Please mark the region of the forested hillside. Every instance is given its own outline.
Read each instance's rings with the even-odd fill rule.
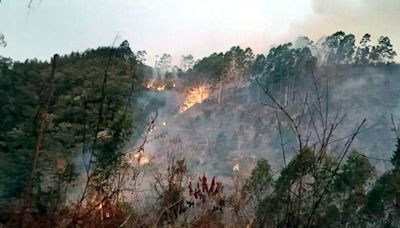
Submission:
[[[339,31],[315,42],[303,36],[293,42],[274,46],[266,55],[253,53],[252,49],[236,46],[227,51],[196,60],[191,55],[183,56],[180,66],[171,66],[171,55],[163,54],[152,68],[144,64],[145,52],[134,52],[126,40],[116,47],[104,47],[64,56],[54,55],[50,62],[31,60],[20,62],[0,57],[0,223],[7,227],[400,227],[400,163],[399,107],[400,67],[394,60],[397,55],[388,37],[383,36],[373,41],[368,33],[357,41],[354,35]]]

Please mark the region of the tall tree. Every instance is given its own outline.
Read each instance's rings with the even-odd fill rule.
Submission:
[[[343,31],[339,31],[327,37],[324,42],[323,45],[327,47],[327,61],[333,63],[337,64],[342,63],[350,63],[352,59],[354,51],[355,38],[353,34],[348,34],[346,35]]]
[[[378,41],[378,44],[372,47],[371,54],[371,58],[374,63],[384,63],[384,64],[393,62],[394,57],[398,54],[394,51],[394,50],[390,40],[387,36],[381,36]]]
[[[45,138],[45,132],[47,127],[49,123],[48,123],[51,106],[53,102],[53,98],[55,91],[55,81],[56,63],[59,56],[57,54],[53,56],[51,63],[51,74],[50,72],[48,91],[46,94],[45,100],[38,110],[36,115],[37,119],[37,129],[35,129],[35,146],[32,164],[32,167],[30,171],[30,175],[27,181],[26,192],[24,197],[23,214],[22,223],[25,227],[24,221],[24,217],[27,209],[32,207],[31,202],[32,204],[33,185],[35,177],[36,179],[39,160],[41,155],[42,145]]]
[[[272,171],[270,166],[267,160],[263,159],[257,161],[256,167],[252,170],[250,177],[245,181],[243,188],[243,190],[249,194],[250,194],[250,197],[254,197],[257,203],[260,203],[262,199],[264,199],[267,195],[268,191],[271,190],[273,182]]]
[[[186,71],[192,68],[195,63],[194,58],[191,54],[187,55],[182,55],[181,66],[180,66],[183,71]]]
[[[359,45],[356,50],[354,58],[354,62],[357,64],[368,64],[370,61],[370,54],[371,48],[370,41],[371,35],[367,33],[362,38],[359,43]]]
[[[340,223],[336,225],[342,225],[357,224],[361,225],[362,221],[357,215],[359,210],[365,205],[366,199],[366,190],[368,186],[368,182],[373,178],[374,168],[369,162],[368,158],[355,151],[353,151],[349,156],[341,168],[341,169],[335,180],[333,192],[332,193],[337,195],[340,198],[333,202],[339,202],[340,219],[336,218],[332,218],[329,220],[335,220]],[[332,207],[337,205],[331,205]]]
[[[164,53],[160,58],[156,60],[155,67],[156,68],[159,79],[163,79],[164,75],[171,70],[172,58],[173,57],[169,54]]]
[[[397,138],[396,141],[397,141],[396,144],[396,149],[393,154],[391,160],[392,165],[396,168],[394,169],[400,169],[400,138]]]
[[[370,224],[381,227],[396,227],[400,222],[399,212],[400,202],[400,179],[399,158],[399,154],[400,148],[399,139],[397,139],[397,143],[396,148],[392,157],[391,161],[394,166],[394,169],[386,171],[374,184],[372,188],[368,193],[366,202],[364,207],[362,211],[366,216],[367,223]]]

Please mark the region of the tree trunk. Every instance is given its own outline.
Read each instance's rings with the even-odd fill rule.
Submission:
[[[47,115],[50,107],[54,92],[56,61],[59,55],[55,54],[52,59],[52,68],[51,73],[49,79],[49,84],[50,82],[49,89],[47,95],[47,99],[44,107],[39,107],[37,118],[38,123],[36,143],[32,165],[30,176],[27,182],[26,190],[23,201],[22,212],[22,217],[21,221],[22,227],[30,227],[26,223],[27,209],[30,209],[32,206],[33,182],[36,175],[38,163],[39,161],[41,148],[44,136],[44,132],[47,126],[46,121],[47,123]]]

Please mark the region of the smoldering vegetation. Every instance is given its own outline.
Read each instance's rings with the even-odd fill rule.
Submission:
[[[266,106],[270,101],[262,87],[269,87],[277,97],[281,99],[286,107],[298,115],[303,108],[305,98],[312,100],[320,99],[332,119],[336,115],[343,116],[342,124],[335,137],[340,138],[347,134],[364,118],[368,119],[365,128],[352,145],[366,155],[377,158],[379,170],[383,171],[391,167],[389,159],[394,148],[393,141],[395,137],[392,130],[392,115],[397,116],[398,102],[397,95],[399,68],[397,64],[375,63],[366,61],[360,65],[356,52],[361,53],[360,49],[365,48],[362,40],[359,48],[353,47],[355,41],[345,37],[338,48],[355,50],[331,50],[324,44],[325,38],[315,44],[307,38],[301,37],[292,44],[287,44],[276,47],[266,56],[261,55],[255,56],[250,51],[235,47],[225,53],[214,54],[197,62],[192,69],[175,77],[175,84],[183,84],[184,88],[173,88],[158,95],[164,101],[158,112],[167,125],[162,127],[164,133],[168,132],[168,136],[182,139],[188,151],[203,156],[193,156],[195,161],[202,169],[206,168],[211,175],[223,175],[224,168],[227,176],[231,176],[231,168],[238,163],[253,166],[258,158],[268,159],[276,170],[283,165],[277,121],[273,109]],[[177,112],[183,104],[183,97],[188,96],[196,87],[206,85],[207,95],[197,91],[197,95],[207,97],[204,102],[196,103],[187,111],[181,113]],[[290,156],[297,152],[293,147],[297,143],[287,126],[283,126]],[[346,52],[350,52],[339,60],[328,60],[328,58],[334,59],[332,52]],[[208,65],[208,61],[219,63],[227,61],[225,68]],[[155,151],[162,151],[163,143],[159,145],[151,145]],[[228,74],[225,79],[212,78],[219,74]],[[218,82],[206,84],[207,76]],[[235,61],[253,61],[252,65]],[[299,51],[305,52],[295,56],[290,56]],[[214,148],[219,146],[218,153]],[[221,151],[227,151],[222,156]]]
[[[10,227],[106,227],[351,227],[381,226],[394,227],[399,226],[398,191],[400,159],[398,143],[400,67],[394,60],[396,54],[388,37],[381,36],[375,43],[367,33],[357,43],[354,36],[340,31],[314,42],[306,37],[271,48],[268,54],[255,55],[250,48],[233,47],[227,51],[196,60],[191,55],[183,56],[180,66],[171,66],[171,55],[163,54],[152,67],[144,65],[145,51],[134,52],[125,40],[119,47],[105,47],[65,56],[54,55],[50,63],[31,60],[22,63],[1,57],[0,94],[2,125],[0,134],[1,162],[0,179],[0,223]]]

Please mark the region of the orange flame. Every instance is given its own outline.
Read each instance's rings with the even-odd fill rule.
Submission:
[[[184,112],[185,111],[191,107],[196,104],[201,103],[206,100],[209,96],[209,91],[208,87],[204,85],[199,85],[201,86],[194,87],[190,89],[189,90],[183,105],[180,109],[180,112]]]
[[[153,89],[158,91],[162,91],[166,88],[166,84],[162,82],[156,82],[152,80],[149,80],[146,84],[146,88],[149,89]]]
[[[146,88],[149,89],[153,88],[153,86],[154,82],[150,80],[150,82],[149,80],[146,84]]]
[[[139,164],[143,166],[144,165],[148,164],[150,161],[150,159],[146,156],[142,156],[139,161]]]
[[[129,157],[127,157],[127,161],[130,163],[132,163],[136,160],[138,164],[142,166],[147,164],[150,163],[150,157],[141,152],[137,153],[136,152],[133,156],[133,159],[131,156],[133,155],[129,155]]]
[[[161,85],[158,85],[156,89],[159,91],[161,91],[165,89],[165,85],[163,84],[159,84]]]

